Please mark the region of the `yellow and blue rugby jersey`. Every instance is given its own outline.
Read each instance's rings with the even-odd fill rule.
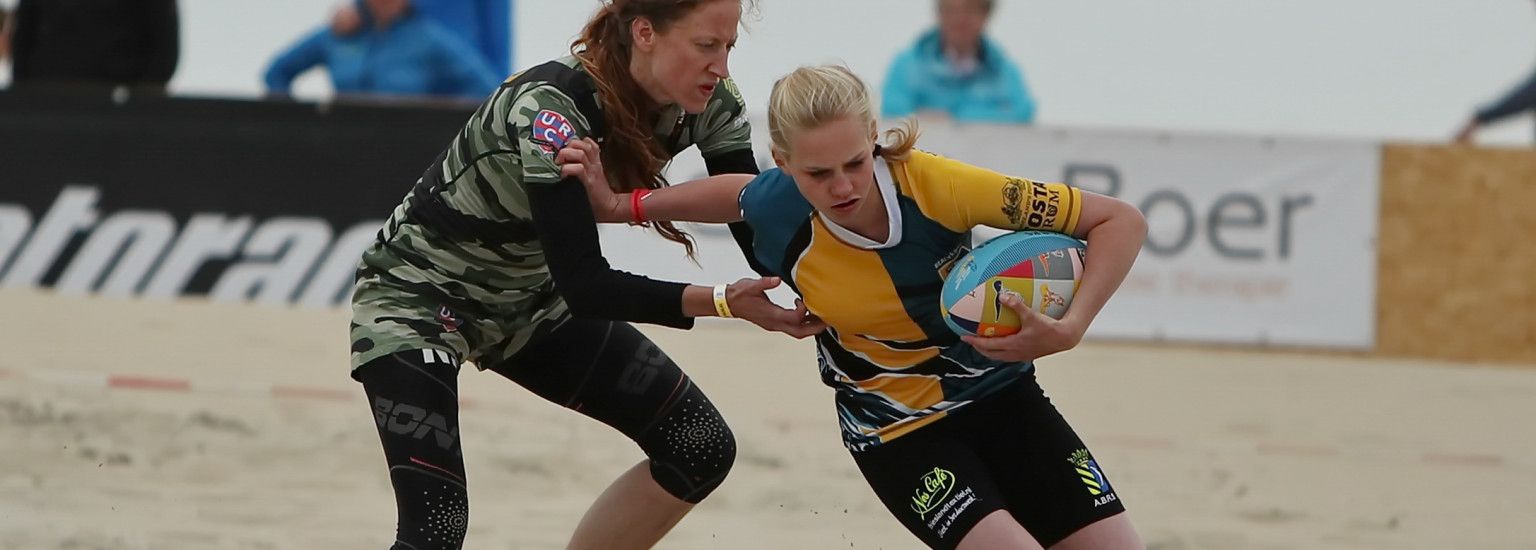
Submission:
[[[1008,176],[921,151],[914,151],[906,161],[888,163],[876,156],[876,182],[892,223],[889,240],[875,243],[821,217],[799,192],[791,176],[778,169],[766,170],[743,189],[740,200],[743,216],[754,231],[754,251],[759,261],[788,283],[830,328],[816,337],[821,378],[834,389],[845,444],[855,452],[883,443],[940,418],[948,412],[1001,388],[1033,365],[992,361],[964,343],[945,325],[938,306],[942,282],[950,267],[969,250],[970,230],[979,224],[1010,230],[1033,229],[1072,233],[1081,212],[1081,191],[1062,184],[1036,182]]]

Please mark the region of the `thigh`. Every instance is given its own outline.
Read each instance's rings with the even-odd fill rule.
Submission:
[[[870,449],[851,453],[861,472],[884,505],[906,528],[930,547],[952,549],[983,519],[993,512],[1003,509],[1004,503],[986,465],[964,439],[954,434],[957,419],[947,418]]]
[[[459,430],[459,410],[456,379],[457,367],[439,359],[446,354],[436,350],[410,350],[378,358],[360,367],[355,374],[364,387],[390,465],[423,469],[431,476],[446,476],[447,481],[463,484],[464,472]]]
[[[1084,527],[1057,543],[1051,546],[1051,550],[1145,550],[1145,546],[1127,515],[1123,512]]]
[[[1021,526],[1014,517],[1005,510],[997,510],[985,517],[961,539],[956,550],[1043,550],[1043,548],[1026,529]]]
[[[493,371],[519,384],[545,399],[598,420],[634,438],[648,430],[685,398],[703,402],[687,404],[714,413],[713,406],[692,387],[692,381],[663,351],[631,325],[621,322],[572,319],[549,334],[529,344],[509,359],[487,366]]]
[[[980,424],[986,432],[978,435],[987,442],[981,446],[980,456],[990,467],[1010,511],[1042,545],[1049,547],[1085,527],[1123,512],[1124,508],[1102,467],[1076,433],[1050,402],[1029,372],[1016,384],[985,401],[976,412],[988,415],[995,420]]]

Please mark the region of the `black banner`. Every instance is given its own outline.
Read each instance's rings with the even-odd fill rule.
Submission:
[[[469,109],[422,106],[355,105],[165,98],[114,101],[109,95],[29,94],[0,91],[0,287],[52,287],[61,292],[137,296],[209,295],[215,299],[335,306],[345,299],[358,256],[396,205],[471,114]]]

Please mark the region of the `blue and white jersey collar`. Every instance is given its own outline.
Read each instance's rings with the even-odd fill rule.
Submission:
[[[886,242],[880,243],[856,233],[837,224],[827,217],[821,216],[823,222],[835,237],[848,244],[863,249],[883,249],[893,247],[900,243],[902,236],[902,223],[897,190],[889,165],[883,158],[876,155],[874,163],[876,184],[888,215],[889,231]]]

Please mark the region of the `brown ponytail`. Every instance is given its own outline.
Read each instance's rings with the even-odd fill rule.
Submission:
[[[646,18],[659,33],[706,2],[722,0],[604,0],[602,8],[589,21],[578,38],[571,44],[571,50],[594,81],[609,130],[602,147],[602,160],[612,184],[621,192],[644,188],[655,189],[667,184],[661,173],[670,156],[653,137],[651,125],[659,110],[629,72],[631,56],[631,23],[638,18]],[[649,222],[667,239],[683,244],[691,258],[696,250],[691,237],[668,221]]]

